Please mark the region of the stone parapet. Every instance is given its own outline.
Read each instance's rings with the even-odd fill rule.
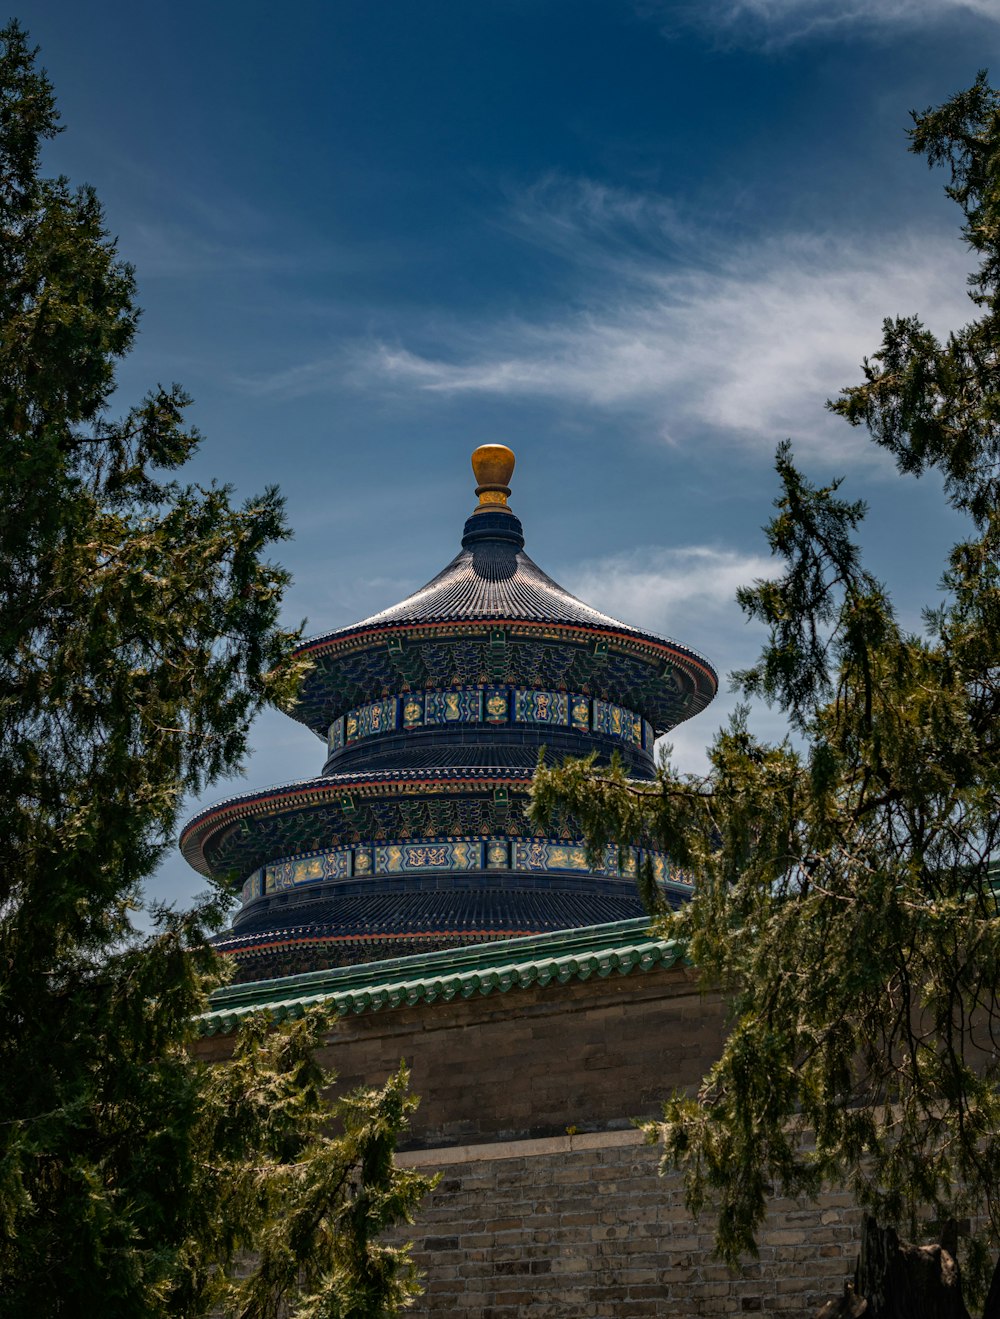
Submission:
[[[417,1151],[398,1155],[398,1162],[442,1175],[437,1189],[423,1202],[419,1222],[399,1238],[414,1240],[414,1257],[426,1276],[426,1293],[409,1313],[415,1316],[475,1316],[479,1319],[579,1319],[583,1316],[669,1316],[678,1319],[754,1314],[808,1316],[841,1291],[844,1279],[852,1272],[860,1233],[860,1215],[846,1194],[828,1193],[815,1205],[775,1199],[760,1235],[760,1254],[739,1277],[712,1257],[711,1222],[694,1222],[684,1206],[681,1178],[658,1176],[658,1150],[642,1143],[641,1132],[630,1130]]]
[[[411,1143],[432,1146],[565,1135],[568,1126],[584,1131],[629,1126],[631,1118],[655,1116],[673,1090],[696,1087],[721,1048],[725,1027],[722,1001],[700,993],[676,946],[642,934],[643,921],[399,961],[383,982],[362,983],[361,969],[295,979],[265,987],[235,986],[221,994],[211,1024],[232,1031],[242,1011],[256,1007],[281,1018],[316,1002],[343,1005],[319,1057],[337,1076],[337,1091],[381,1083],[404,1059],[410,1067],[412,1089],[422,1098],[411,1128]],[[232,1036],[215,1034],[198,1043],[199,1055],[212,1060],[228,1057]]]

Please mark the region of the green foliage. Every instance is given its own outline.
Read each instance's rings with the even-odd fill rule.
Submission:
[[[695,1098],[674,1098],[650,1134],[663,1142],[665,1163],[683,1169],[691,1207],[713,1207],[721,1255],[733,1262],[753,1245],[771,1193],[810,1195],[824,1182],[844,1185],[885,1223],[984,1216],[986,1225],[970,1252],[981,1264],[984,1246],[1000,1243],[1000,930],[994,879],[1000,819],[1000,98],[981,75],[972,89],[915,118],[911,149],[952,170],[949,192],[966,213],[965,239],[981,259],[970,289],[981,316],[941,344],[915,318],[885,321],[882,348],[864,367],[864,380],[830,406],[853,424],[865,424],[905,473],[938,472],[947,501],[967,519],[968,535],[949,555],[941,598],[920,636],[903,632],[884,588],[863,568],[855,537],[865,508],[839,499],[837,487],[815,488],[797,471],[787,444],[778,450],[779,498],[766,534],[784,574],[741,590],[739,602],[770,634],[758,664],[735,678],[746,695],[760,694],[786,712],[797,741],[768,746],[754,737],[741,710],[710,748],[711,773],[699,781],[664,766],[649,786],[578,764],[538,773],[535,789],[536,819],[563,805],[584,821],[590,843],[648,837],[698,876],[695,898],[662,926],[685,941],[706,985],[724,989],[733,1010],[728,1044]]]
[[[224,1300],[236,1313],[271,1315],[279,1297],[302,1315],[392,1314],[413,1287],[404,1256],[377,1244],[380,1229],[407,1217],[425,1181],[392,1168],[391,1149],[409,1106],[402,1072],[379,1093],[353,1097],[339,1112],[343,1134],[330,1134],[323,1075],[310,1060],[322,1026],[315,1017],[284,1033],[249,1027],[232,1068],[210,1069],[192,1057],[193,1021],[222,972],[205,939],[229,903],[221,891],[190,914],[159,911],[156,933],[139,937],[131,922],[142,885],[172,842],[184,794],[240,767],[250,721],[263,704],[288,698],[300,674],[286,658],[294,638],[277,621],[286,574],[265,559],[266,545],[287,535],[276,491],[235,507],[227,487],[183,485],[170,476],[193,453],[199,438],[183,419],[189,401],[178,387],[158,388],[118,419],[109,414],[117,364],[133,343],[138,320],[131,269],[120,260],[93,192],[39,176],[40,148],[58,130],[52,91],[19,27],[0,32],[0,962],[0,1315],[96,1313],[114,1316],[195,1315]],[[230,1289],[225,1270],[250,1249],[263,1252],[248,1280]]]
[[[417,1101],[407,1091],[408,1073],[403,1065],[379,1092],[358,1091],[340,1100],[332,1112],[342,1131],[336,1136],[327,1135],[331,1114],[321,1095],[332,1078],[313,1062],[328,1021],[316,1011],[287,1032],[274,1032],[261,1017],[244,1028],[231,1066],[215,1069],[210,1086],[203,1145],[216,1153],[197,1201],[203,1217],[200,1240],[222,1229],[216,1248],[229,1257],[235,1244],[254,1246],[254,1267],[245,1278],[226,1284],[226,1311],[243,1319],[280,1319],[291,1311],[299,1319],[386,1319],[399,1313],[419,1288],[407,1248],[384,1244],[378,1239],[389,1228],[408,1220],[430,1182],[418,1173],[393,1167],[395,1143]],[[256,1163],[247,1162],[247,1149],[259,1151]],[[241,1224],[238,1242],[232,1238],[235,1223]]]

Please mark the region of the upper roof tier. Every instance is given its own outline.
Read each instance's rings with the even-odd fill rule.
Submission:
[[[426,622],[482,620],[524,620],[574,624],[628,632],[628,626],[577,599],[546,574],[523,550],[524,540],[520,521],[511,513],[489,512],[468,518],[460,552],[434,579],[400,602],[330,636],[343,636],[362,629]]]
[[[507,505],[515,455],[504,445],[485,445],[471,456],[480,504],[466,522],[460,552],[438,575],[404,600],[347,627],[313,638],[297,649],[315,659],[292,715],[322,735],[343,712],[390,692],[442,688],[492,682],[580,690],[606,700],[617,701],[644,715],[659,734],[704,708],[717,691],[717,676],[711,665],[696,651],[632,627],[582,602],[554,581],[525,553],[522,524]]]

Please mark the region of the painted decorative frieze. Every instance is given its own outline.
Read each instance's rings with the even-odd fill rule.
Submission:
[[[422,726],[424,721],[424,698],[422,694],[416,693],[410,693],[401,698],[401,720],[403,728],[408,730]]]
[[[595,699],[593,703],[593,731],[636,746],[642,747],[642,719],[618,704]]]
[[[425,712],[425,724],[430,725],[437,725],[449,723],[482,723],[482,710],[483,694],[481,689],[458,689],[447,691],[426,693],[424,698]]]
[[[441,840],[381,845],[375,847],[375,873],[381,875],[385,874],[468,871],[481,869],[483,844],[479,839],[467,840]]]
[[[388,697],[351,710],[329,725],[327,742],[330,755],[357,741],[400,729],[407,731],[450,724],[485,724],[489,725],[532,724],[569,728],[580,734],[600,733],[615,740],[651,750],[654,738],[653,727],[639,715],[620,705],[580,694],[541,688],[486,686],[408,693]]]
[[[250,875],[244,883],[241,890],[241,901],[243,905],[263,895],[264,874],[263,867]]]
[[[511,703],[509,689],[500,687],[486,687],[484,695],[485,721],[495,725],[506,724],[510,721]]]
[[[365,877],[374,874],[373,849],[369,846],[357,847],[353,849],[353,873],[355,877]]]
[[[604,870],[606,874],[632,877],[636,876],[638,855],[637,849],[631,847],[621,850],[614,844],[609,844],[605,847],[604,856]]]
[[[364,738],[378,735],[396,730],[397,725],[398,697],[390,697],[361,707],[348,713],[346,717],[345,735],[348,743]]]
[[[580,695],[574,695],[569,698],[569,704],[570,724],[576,732],[589,733],[591,728],[591,703],[588,697]]]
[[[323,880],[348,878],[351,873],[351,848],[339,848],[278,861],[269,864],[256,874],[263,876],[261,890],[252,895],[255,896]]]
[[[491,839],[485,842],[486,868],[492,870],[505,870],[510,868],[510,843],[505,840]]]
[[[279,860],[254,872],[244,883],[241,894],[244,905],[264,895],[320,882],[410,874],[455,874],[473,871],[510,871],[535,874],[589,874],[606,877],[634,877],[641,858],[651,857],[656,883],[691,888],[691,877],[671,866],[664,854],[628,848],[621,854],[615,845],[605,846],[601,861],[593,866],[588,863],[586,846],[580,842],[523,837],[512,839],[468,836],[396,841],[335,848]]]
[[[539,840],[518,840],[514,846],[514,866],[516,870],[535,871],[564,870],[589,871],[585,847],[581,845],[570,845]]]
[[[521,723],[534,723],[550,725],[566,726],[569,721],[569,700],[566,692],[561,692],[533,689],[516,689],[513,695],[515,721]]]

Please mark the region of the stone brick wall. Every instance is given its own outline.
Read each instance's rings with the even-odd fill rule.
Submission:
[[[855,1263],[860,1218],[845,1195],[827,1194],[818,1206],[776,1200],[760,1238],[760,1257],[739,1277],[711,1257],[710,1223],[695,1223],[684,1208],[680,1178],[657,1176],[658,1151],[642,1144],[638,1131],[618,1131],[461,1148],[415,1151],[399,1156],[400,1161],[443,1174],[437,1190],[425,1201],[417,1224],[405,1236],[415,1241],[415,1257],[426,1275],[426,1293],[410,1313],[415,1316],[475,1316],[479,1319],[578,1319],[582,1316],[669,1316],[673,1319],[754,1314],[809,1317],[840,1292]]]
[[[844,1197],[828,1196],[818,1207],[775,1201],[761,1241],[761,1256],[740,1278],[712,1259],[710,1223],[694,1224],[685,1210],[679,1179],[657,1176],[657,1150],[644,1146],[628,1118],[654,1115],[672,1090],[695,1088],[719,1053],[726,1020],[720,999],[701,995],[687,971],[661,968],[644,973],[577,981],[345,1017],[334,1023],[321,1059],[338,1072],[338,1091],[381,1083],[403,1057],[411,1065],[413,1089],[422,1099],[400,1159],[444,1174],[411,1232],[428,1291],[412,1314],[493,1319],[663,1315],[675,1318],[748,1314],[810,1317],[840,1290],[856,1258],[859,1218]],[[205,1058],[224,1060],[232,1041],[217,1037],[202,1041],[197,1051]]]
[[[702,996],[685,970],[660,968],[644,973],[559,984],[345,1017],[335,1022],[321,1055],[322,1064],[336,1071],[338,1092],[380,1083],[405,1059],[411,1068],[411,1086],[422,1100],[413,1120],[410,1144],[430,1146],[564,1134],[570,1125],[582,1130],[629,1126],[630,1117],[655,1115],[673,1089],[696,1087],[719,1053],[724,1033],[724,1013],[718,998]],[[227,1056],[232,1040],[214,1036],[199,1043],[199,1056],[221,1060]]]

